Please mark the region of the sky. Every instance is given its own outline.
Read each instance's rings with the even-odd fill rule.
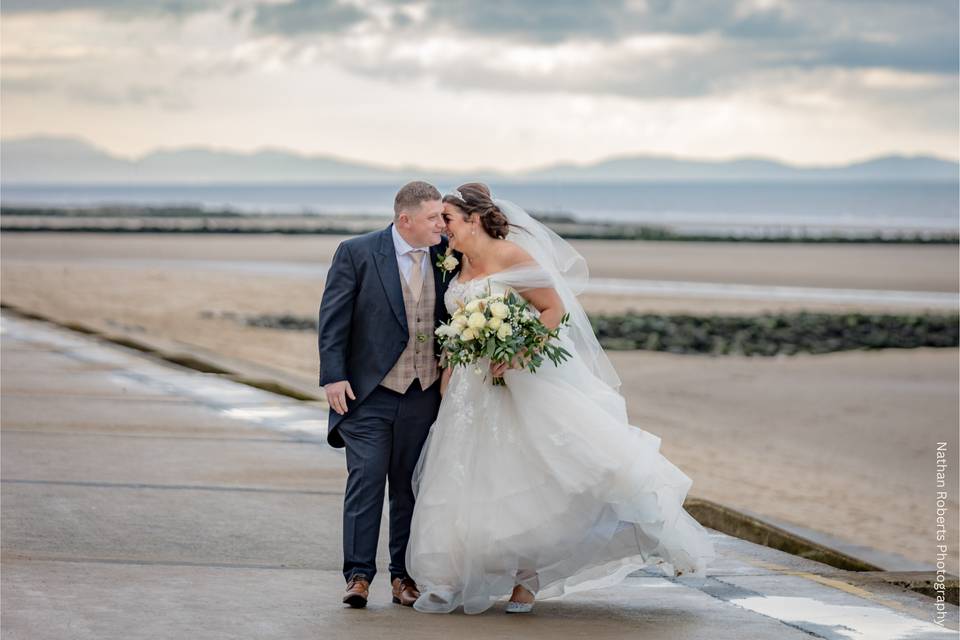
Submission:
[[[39,135],[78,137],[130,159],[157,149],[193,147],[246,151],[268,148],[327,155],[391,167],[416,166],[447,170],[493,169],[510,172],[561,162],[587,163],[614,156],[650,154],[709,159],[762,156],[800,165],[840,164],[890,153],[958,158],[958,2],[954,0],[295,0],[3,0],[0,23],[0,135],[5,138]]]

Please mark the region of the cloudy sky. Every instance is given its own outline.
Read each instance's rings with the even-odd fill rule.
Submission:
[[[246,151],[267,147],[325,154],[391,166],[413,165],[444,169],[522,169],[560,161],[586,162],[616,155],[651,153],[703,158],[765,156],[800,164],[835,164],[888,153],[926,153],[958,158],[958,1],[954,0],[253,0],[3,0],[2,11],[1,134],[5,138],[39,134],[77,136],[130,158],[158,148],[197,146]]]

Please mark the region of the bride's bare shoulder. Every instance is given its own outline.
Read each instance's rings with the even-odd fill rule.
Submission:
[[[523,264],[536,263],[528,252],[519,246],[508,240],[500,240],[498,249],[499,259],[503,268],[509,268]]]

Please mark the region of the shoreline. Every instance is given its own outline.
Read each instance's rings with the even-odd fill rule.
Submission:
[[[197,207],[152,207],[128,206],[65,208],[2,206],[0,210],[0,230],[9,233],[156,233],[330,235],[357,234],[380,229],[390,220],[387,216],[305,213],[246,213],[227,209],[207,210]],[[630,223],[596,220],[582,220],[569,215],[546,212],[532,214],[562,237],[572,240],[601,240],[720,243],[885,244],[960,245],[960,232],[944,229],[852,228],[794,228],[789,224],[758,224],[737,232],[720,229],[710,232],[657,223]]]

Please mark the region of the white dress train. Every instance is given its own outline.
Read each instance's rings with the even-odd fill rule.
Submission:
[[[555,367],[548,359],[534,375],[524,370],[508,370],[504,376],[507,386],[491,386],[487,362],[475,368],[456,367],[413,476],[417,495],[407,552],[406,568],[422,590],[414,608],[423,612],[450,612],[462,605],[466,614],[482,613],[521,582],[537,594],[538,601],[578,589],[611,586],[638,568],[657,564],[665,575],[705,576],[706,565],[716,556],[708,532],[681,507],[692,481],[659,452],[660,438],[628,423],[624,398],[590,371],[571,348],[574,357]],[[476,297],[507,292],[509,287],[494,276],[460,284],[455,276],[444,299],[449,311]]]

